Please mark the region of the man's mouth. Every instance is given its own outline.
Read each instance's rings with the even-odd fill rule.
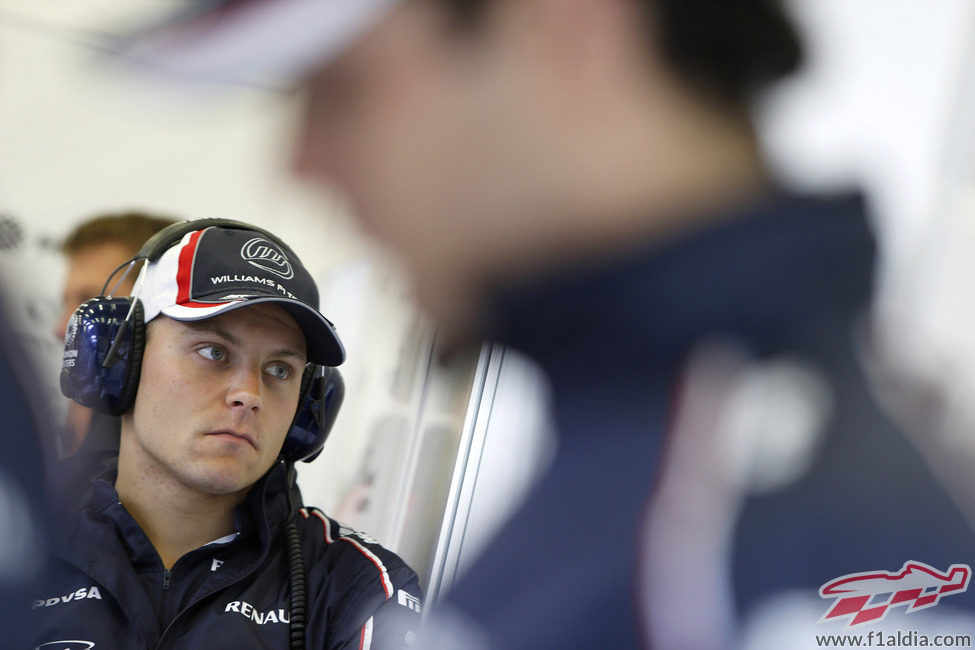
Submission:
[[[217,431],[213,431],[207,434],[209,436],[215,436],[223,439],[234,440],[245,442],[256,449],[257,447],[255,437],[249,433],[232,430],[219,430]]]

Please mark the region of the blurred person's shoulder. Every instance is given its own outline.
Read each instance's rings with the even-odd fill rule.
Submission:
[[[0,410],[3,414],[2,434],[0,438],[0,622],[7,647],[28,647],[29,625],[25,618],[30,593],[46,567],[48,504],[45,476],[46,458],[42,441],[44,414],[39,414],[32,405],[38,402],[31,397],[40,393],[40,385],[36,380],[31,362],[22,355],[7,325],[2,304],[0,304],[0,326],[6,331],[0,343]]]

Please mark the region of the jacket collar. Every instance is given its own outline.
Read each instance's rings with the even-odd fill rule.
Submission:
[[[55,548],[67,553],[65,545],[72,537],[88,527],[83,525],[84,520],[113,520],[122,538],[128,546],[134,562],[145,560],[148,555],[155,557],[155,551],[135,521],[123,509],[114,486],[117,475],[117,457],[108,460],[98,459],[103,470],[93,478],[78,510],[79,519]],[[278,461],[252,487],[243,503],[237,506],[234,513],[235,529],[243,536],[257,534],[262,557],[267,553],[274,537],[280,534],[282,527],[289,516],[287,472],[283,462]],[[302,505],[300,492],[296,484],[291,489],[292,499],[296,509]]]

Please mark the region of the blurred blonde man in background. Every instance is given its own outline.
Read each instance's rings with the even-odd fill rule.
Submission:
[[[127,211],[93,216],[76,225],[61,244],[61,250],[68,264],[61,299],[62,309],[54,331],[57,338],[63,342],[68,321],[75,309],[86,300],[101,294],[106,280],[113,271],[131,259],[146,240],[163,228],[175,222],[172,218],[136,211]],[[67,456],[83,451],[118,447],[119,425],[116,418],[94,414],[91,410],[72,401],[69,405],[67,418],[58,446],[60,455]],[[118,295],[129,295],[135,278],[135,274],[129,274],[114,292]]]

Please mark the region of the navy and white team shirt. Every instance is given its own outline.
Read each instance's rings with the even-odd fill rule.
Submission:
[[[235,511],[236,533],[189,552],[167,570],[145,534],[122,505],[114,488],[113,470],[93,480],[92,488],[56,543],[50,578],[32,600],[30,615],[38,648],[113,650],[180,648],[232,649],[288,648],[291,616],[289,566],[283,531],[288,509],[284,466],[278,463],[252,489],[246,502]],[[316,509],[303,507],[291,515],[296,520],[307,577],[306,647],[310,649],[399,650],[413,648],[421,609],[418,576],[401,559],[368,536],[345,527]]]
[[[496,339],[534,358],[550,379],[558,446],[553,462],[493,542],[452,588],[434,614],[446,641],[433,647],[478,650],[697,648],[810,648],[819,634],[844,634],[866,599],[841,605],[849,615],[818,623],[838,599],[820,597],[820,587],[862,572],[888,576],[922,564],[943,575],[975,564],[975,531],[913,443],[888,421],[864,375],[862,333],[873,285],[874,243],[860,196],[811,197],[774,194],[709,221],[710,226],[642,246],[584,269],[573,268],[506,286],[493,303]],[[905,630],[931,626],[933,634],[975,630],[975,588],[944,595],[937,606],[908,612],[904,594],[885,610],[874,602],[886,625]],[[729,406],[752,395],[760,400],[749,411],[755,430]],[[733,437],[733,424],[751,437]]]

